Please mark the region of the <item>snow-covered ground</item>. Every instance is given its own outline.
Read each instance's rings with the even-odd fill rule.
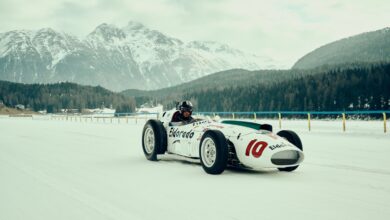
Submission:
[[[295,172],[287,173],[272,170],[259,172],[228,169],[221,175],[215,176],[206,174],[199,164],[175,160],[166,156],[158,162],[146,161],[141,148],[141,131],[145,120],[115,121],[96,122],[52,120],[0,117],[0,220],[33,219],[42,220],[133,219],[242,219],[246,220],[257,219],[389,219],[390,189],[390,133],[383,133],[383,121],[347,121],[347,132],[342,132],[342,121],[312,121],[312,132],[307,131],[307,121],[297,120],[283,121],[282,128],[296,130],[301,137],[306,155],[305,161]],[[267,121],[273,124],[277,131],[278,121]]]

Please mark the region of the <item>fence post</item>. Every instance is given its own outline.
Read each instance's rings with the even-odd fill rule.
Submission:
[[[306,114],[308,115],[308,128],[310,132],[311,130],[311,118],[310,113]]]
[[[256,113],[254,113],[254,120],[256,123]]]
[[[387,121],[386,114],[384,111],[383,115],[384,125],[384,133],[388,132],[387,131],[387,127],[386,123]]]
[[[345,133],[346,129],[346,120],[345,113],[342,113],[343,126],[343,130]]]
[[[234,121],[235,117],[234,113],[232,113],[232,114],[232,118]]]
[[[281,129],[281,113],[278,113],[279,119],[279,129]]]

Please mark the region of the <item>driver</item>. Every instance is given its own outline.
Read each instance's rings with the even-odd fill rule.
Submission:
[[[178,111],[175,112],[172,118],[172,122],[182,122],[188,124],[186,123],[191,123],[195,120],[191,117],[192,113],[193,106],[192,103],[189,101],[182,101],[178,107]]]

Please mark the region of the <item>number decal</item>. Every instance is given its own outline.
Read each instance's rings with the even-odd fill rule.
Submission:
[[[251,152],[252,154],[255,158],[259,158],[262,154],[265,149],[268,145],[268,143],[263,141],[256,142],[257,140],[258,139],[253,139],[255,140],[250,141],[246,149],[246,153],[244,154],[249,157]],[[253,149],[252,147],[253,145]]]
[[[266,142],[262,141],[258,142],[257,142],[254,146],[252,150],[252,154],[255,158],[259,158],[262,154],[265,149],[268,145]]]
[[[255,139],[251,141],[250,142],[247,147],[246,152],[246,156],[249,156],[250,154],[250,150],[253,145],[257,140],[258,139]]]

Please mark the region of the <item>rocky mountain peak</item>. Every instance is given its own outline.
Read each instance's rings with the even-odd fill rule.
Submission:
[[[119,40],[124,39],[126,38],[126,34],[123,31],[123,30],[113,25],[104,23],[95,28],[95,30],[88,35],[87,38],[98,39],[108,42],[112,42],[115,40]]]
[[[37,31],[35,35],[41,34],[54,35],[59,35],[60,33],[51,28],[43,28],[41,29],[40,29]]]
[[[221,53],[240,54],[244,54],[241,51],[230,47],[230,46],[226,44],[220,43],[213,41],[192,41],[186,44],[188,45],[185,45],[189,48],[207,51],[217,53]]]
[[[127,34],[129,39],[135,40],[139,40],[139,39],[151,41],[150,42],[157,46],[160,45],[174,46],[183,44],[183,42],[178,39],[171,37],[168,36],[156,30],[152,30],[142,24],[138,22],[132,21],[130,21],[123,29]]]

